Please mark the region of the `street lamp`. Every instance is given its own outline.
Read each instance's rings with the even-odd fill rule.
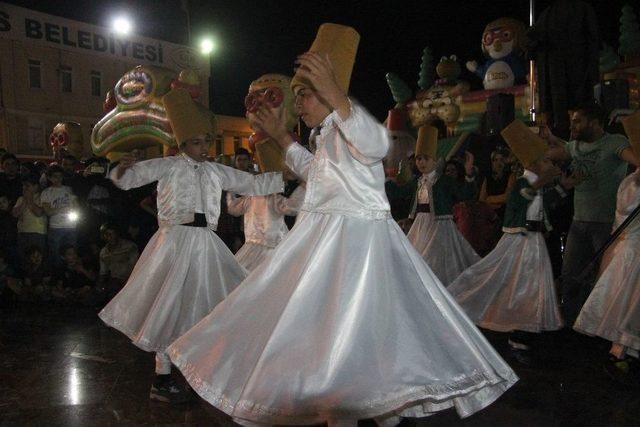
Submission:
[[[212,53],[215,49],[215,45],[214,41],[210,38],[204,38],[200,43],[200,50],[203,55],[208,55]]]
[[[132,28],[132,24],[130,20],[125,17],[121,16],[114,19],[112,26],[115,32],[121,35],[126,35],[130,33]]]

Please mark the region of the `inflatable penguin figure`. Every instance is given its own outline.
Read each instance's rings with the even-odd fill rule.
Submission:
[[[525,62],[521,55],[524,42],[524,36],[525,26],[521,22],[511,18],[500,18],[487,25],[484,31],[482,41],[482,51],[490,58],[480,67],[476,61],[468,61],[465,67],[483,80],[484,89],[488,90],[509,88],[517,84],[524,83],[527,71]]]

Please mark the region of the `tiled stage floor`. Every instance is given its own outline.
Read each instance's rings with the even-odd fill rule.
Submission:
[[[102,325],[94,310],[84,308],[20,306],[0,309],[0,426],[61,426],[168,425],[175,426],[234,425],[230,418],[196,397],[192,403],[176,406],[153,402],[147,398],[155,364],[153,356],[136,348],[121,334]],[[462,421],[450,410],[422,420],[405,420],[402,425],[447,426],[599,426],[619,425],[640,426],[640,388],[632,389],[619,386],[608,377],[601,366],[606,357],[607,343],[568,332],[552,334],[545,340],[542,367],[521,367],[510,356],[504,345],[505,336],[498,334],[488,334],[489,338],[521,377],[521,381],[490,407]],[[361,425],[373,426],[373,422],[365,421]]]

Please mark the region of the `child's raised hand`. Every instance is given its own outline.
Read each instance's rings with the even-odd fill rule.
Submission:
[[[271,108],[263,105],[254,113],[247,112],[247,117],[251,123],[259,128],[263,132],[276,141],[285,149],[291,141],[286,127],[287,119],[285,109],[281,107]]]
[[[322,55],[318,53],[309,51],[297,57],[296,63],[299,67],[296,72],[304,79],[308,80],[311,84],[318,97],[322,99],[330,106],[332,110],[336,110],[343,120],[349,117],[351,105],[346,93],[338,85],[333,66],[327,54]]]
[[[118,166],[123,169],[126,169],[132,166],[136,162],[136,158],[130,153],[126,153],[120,158]]]
[[[336,81],[333,66],[327,54],[323,55],[318,53],[309,51],[298,56],[296,62],[299,66],[297,73],[312,84],[313,88],[319,96],[328,101],[336,97],[336,95],[345,95],[339,87]]]
[[[120,158],[116,173],[117,180],[121,178],[126,170],[135,164],[136,158],[132,153],[126,153]]]

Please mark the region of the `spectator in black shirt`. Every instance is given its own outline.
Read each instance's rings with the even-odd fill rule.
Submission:
[[[95,298],[95,285],[96,275],[95,271],[85,267],[74,246],[70,245],[63,245],[60,249],[59,253],[63,261],[63,269],[55,274],[53,296],[60,301],[77,302],[84,304],[90,304]]]

